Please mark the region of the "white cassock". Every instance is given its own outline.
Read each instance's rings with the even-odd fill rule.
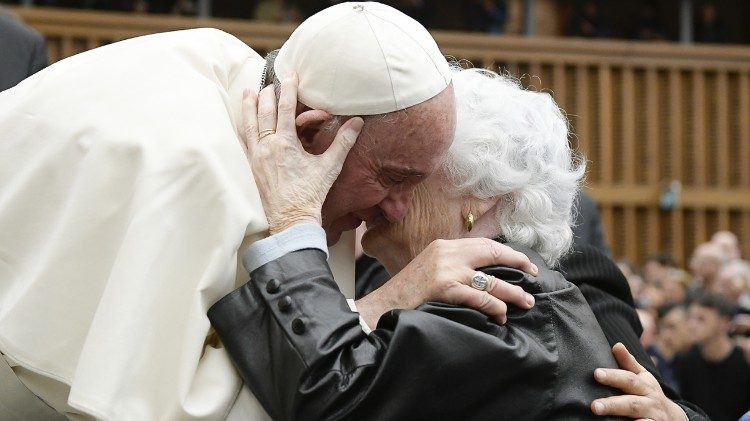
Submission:
[[[248,244],[267,235],[266,218],[239,139],[242,90],[258,88],[265,61],[249,47],[231,35],[211,28],[146,36],[102,47],[57,63],[0,95],[0,351],[19,379],[40,398],[69,417],[127,420],[266,419],[267,415],[242,382],[223,348],[205,344],[211,327],[205,313],[212,304],[249,278],[237,259]],[[353,238],[349,236],[331,252],[336,278],[347,280],[346,291],[350,297],[353,290]]]

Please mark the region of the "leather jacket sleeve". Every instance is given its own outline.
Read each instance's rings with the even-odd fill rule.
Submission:
[[[666,396],[682,408],[690,421],[709,420],[708,416],[695,404],[685,401],[674,389],[664,382],[650,357],[640,343],[640,336],[642,329],[626,279],[614,262],[597,249],[590,246],[577,246],[577,249],[568,254],[560,263],[559,269],[569,281],[578,286],[592,310],[611,347],[621,341],[641,365],[654,375]]]
[[[598,357],[576,359],[590,347],[607,347],[602,334],[599,346],[588,330],[598,327],[591,315],[592,326],[581,324],[578,315],[583,309],[562,307],[554,298],[547,301],[538,298],[535,312],[510,309],[508,325],[499,327],[480,312],[431,302],[417,310],[395,310],[383,315],[376,330],[366,336],[360,327],[357,314],[351,312],[333,280],[322,252],[315,250],[300,250],[262,266],[252,273],[252,280],[217,303],[209,310],[209,318],[244,379],[273,418],[278,420],[367,419],[548,419],[557,417],[594,418],[587,406],[593,398],[611,396],[614,392],[597,384],[592,377],[593,367],[615,364],[608,349]],[[572,346],[557,343],[559,320],[548,319],[554,308],[562,314],[575,339]],[[572,293],[588,309],[577,288],[569,287],[555,299],[568,302]],[[578,374],[580,378],[556,380],[560,364],[569,364],[567,370]]]

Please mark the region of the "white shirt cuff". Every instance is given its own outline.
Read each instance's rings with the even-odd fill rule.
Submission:
[[[328,253],[326,235],[325,231],[321,226],[311,223],[303,223],[291,227],[281,232],[255,242],[250,245],[243,255],[243,263],[249,274],[261,266],[292,252],[304,249],[318,249],[324,252],[328,259]]]
[[[365,321],[360,315],[359,317],[359,323],[362,329],[365,334],[369,335],[372,331]],[[356,307],[356,304],[354,299],[347,299],[347,303],[352,311],[358,313],[358,311]]]

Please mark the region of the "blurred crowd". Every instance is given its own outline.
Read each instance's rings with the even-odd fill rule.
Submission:
[[[714,234],[710,241],[696,247],[687,266],[683,268],[667,252],[651,256],[641,269],[624,260],[618,263],[629,283],[644,331],[641,340],[665,380],[680,391],[684,398],[699,405],[714,419],[735,419],[750,408],[750,262],[742,259],[736,236],[732,232],[721,231]]]
[[[538,21],[536,30],[548,35],[564,35],[589,38],[614,38],[658,41],[663,40],[676,40],[677,35],[675,29],[677,9],[671,8],[665,9],[663,0],[639,0],[635,2],[621,3],[605,0],[551,0],[545,2],[537,1],[537,14],[546,9],[547,18]],[[419,21],[428,28],[501,34],[523,32],[523,2],[519,0],[468,0],[457,2],[446,0],[383,0]],[[278,23],[298,23],[315,13],[342,0],[210,0],[210,14],[215,17],[249,19]],[[199,0],[33,0],[34,4],[41,6],[146,13],[173,14],[191,16],[199,14]],[[693,39],[697,42],[721,43],[726,42],[742,42],[742,39],[730,39],[723,19],[715,2],[720,0],[695,0]],[[19,3],[23,0],[0,0],[4,3]]]

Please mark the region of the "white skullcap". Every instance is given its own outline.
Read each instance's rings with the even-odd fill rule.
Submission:
[[[334,115],[371,115],[397,111],[423,102],[439,94],[450,84],[451,76],[449,65],[428,31],[415,20],[389,6],[373,2],[347,2],[330,7],[310,17],[297,28],[280,50],[274,64],[274,71],[281,80],[295,70],[299,77],[298,100],[313,109],[322,109]]]

